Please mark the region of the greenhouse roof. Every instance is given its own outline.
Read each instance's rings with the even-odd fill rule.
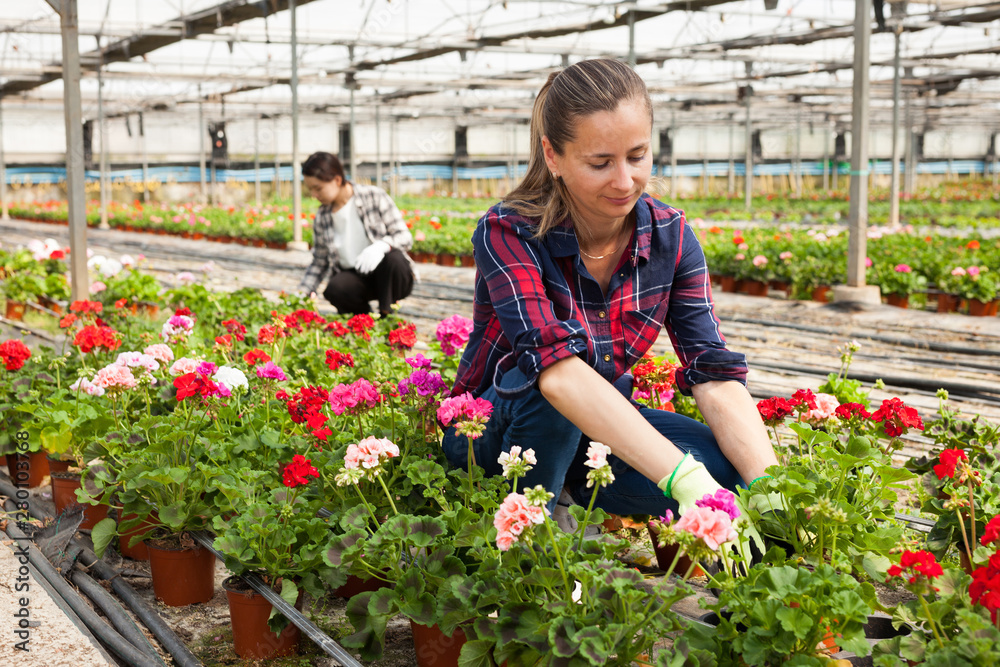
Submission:
[[[751,86],[758,123],[787,124],[791,112],[807,123],[849,124],[853,58],[854,0],[778,0],[776,9],[765,9],[765,0],[687,0],[671,2],[635,2],[491,0],[296,0],[299,111],[348,117],[352,86],[358,118],[371,118],[377,103],[383,117],[442,116],[470,125],[527,120],[533,97],[549,73],[584,58],[611,57],[627,60],[634,53],[637,70],[650,86],[660,123],[717,123],[743,119],[740,88]],[[78,0],[84,116],[96,117],[97,69],[103,64],[105,106],[110,115],[172,110],[201,101],[223,105],[229,117],[290,114],[292,66],[290,0]],[[895,29],[899,29],[903,86],[925,126],[1000,127],[1000,2],[886,0],[884,31],[875,26],[871,42],[872,123],[890,123]],[[3,29],[0,86],[6,104],[62,105],[60,17],[46,0],[21,0],[0,6],[0,25]]]

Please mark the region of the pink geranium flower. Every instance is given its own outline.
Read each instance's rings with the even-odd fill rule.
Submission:
[[[354,414],[363,409],[369,409],[375,407],[381,399],[381,395],[372,383],[366,379],[362,378],[353,383],[347,384],[341,383],[330,390],[328,400],[334,413],[339,416],[345,413]]]
[[[91,381],[85,378],[80,378],[70,386],[70,389],[74,391],[82,391],[91,396],[103,396],[105,393],[105,389],[92,383]]]
[[[837,398],[829,394],[821,393],[817,393],[815,397],[816,408],[810,410],[804,413],[803,418],[805,421],[812,422],[821,421],[829,418],[833,416],[840,404]]]
[[[267,379],[271,379],[279,381],[285,381],[287,378],[283,370],[271,361],[269,361],[264,364],[256,368],[256,373],[258,378]]]
[[[120,364],[115,363],[107,366],[99,370],[93,381],[93,384],[110,392],[116,392],[131,389],[137,386],[138,382],[131,371],[128,367]]]
[[[471,439],[481,436],[494,406],[488,400],[481,398],[473,398],[471,394],[467,392],[463,394],[443,400],[437,411],[437,416],[442,425],[449,426],[454,422],[457,431]]]
[[[452,315],[439,323],[436,329],[436,336],[441,346],[442,352],[448,356],[452,356],[467,343],[473,329],[473,320],[457,315]]]
[[[344,469],[364,469],[371,476],[375,476],[380,473],[385,462],[400,455],[399,447],[387,439],[370,436],[358,443],[349,445],[344,460]]]
[[[494,517],[494,525],[498,532],[497,539],[497,545],[500,550],[505,551],[509,549],[527,529],[534,525],[541,525],[545,519],[545,510],[541,507],[531,505],[524,495],[516,493],[510,493],[504,500]]]
[[[737,534],[733,527],[729,514],[709,507],[694,507],[686,512],[674,525],[676,530],[682,530],[690,533],[704,542],[706,546],[716,552],[720,545],[737,539]]]
[[[169,374],[176,376],[183,375],[196,372],[196,370],[201,362],[199,360],[183,357],[176,360],[169,369]]]
[[[172,362],[175,359],[172,351],[168,345],[160,343],[156,344],[150,345],[144,349],[144,353],[165,364]]]

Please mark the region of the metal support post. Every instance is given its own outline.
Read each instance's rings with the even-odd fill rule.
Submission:
[[[670,195],[673,200],[677,197],[677,170],[676,149],[677,139],[676,134],[675,111],[671,115],[670,138],[670,164],[671,168],[670,181]]]
[[[904,140],[903,144],[904,154],[904,167],[903,192],[908,195],[913,193],[915,184],[916,168],[914,157],[914,137],[912,127],[912,109],[910,93],[906,92],[904,95]]]
[[[3,138],[3,98],[0,94],[0,219],[9,220],[9,215],[7,195],[6,168],[5,156]]]
[[[823,139],[823,182],[822,186],[824,191],[829,195],[830,191],[830,184],[831,160],[829,150],[829,136],[825,131],[821,132]]]
[[[201,203],[205,204],[207,200],[206,185],[205,137],[207,130],[204,122],[203,103],[201,93],[201,87],[199,83],[198,90],[199,99],[198,106],[198,122],[199,144],[200,197]]]
[[[148,152],[147,141],[144,129],[144,114],[140,111],[138,115],[139,130],[141,143],[142,159],[143,199],[146,204],[150,201],[150,196],[149,181],[150,183],[149,171]]]
[[[278,136],[278,119],[275,115],[273,124],[274,128],[273,132],[275,153],[274,158],[274,169],[273,192],[273,196],[280,199],[282,195],[282,191],[280,171],[281,167]]]
[[[303,242],[302,225],[302,199],[301,172],[299,161],[299,115],[298,92],[298,70],[296,0],[289,0],[289,9],[291,21],[291,78],[290,82],[292,111],[292,190],[293,240],[287,247],[292,250],[308,250],[308,244]]]
[[[260,115],[255,106],[254,113],[254,121],[253,125],[254,139],[254,172],[255,194],[255,206],[261,206],[261,184],[260,161],[259,130],[259,123]]]
[[[869,92],[870,45],[871,25],[871,0],[857,0],[856,5],[854,40],[854,71],[852,117],[852,140],[850,185],[849,242],[847,284],[851,287],[862,287],[866,285],[865,262],[867,247],[866,233],[868,214],[868,202]]]
[[[795,155],[795,198],[801,198],[803,190],[802,175],[801,150],[801,110],[797,108],[796,115],[794,147]]]
[[[890,192],[889,226],[895,226],[899,224],[900,204],[900,147],[899,134],[901,83],[900,60],[901,25],[898,25],[894,33],[894,60],[892,129],[892,162]]]
[[[636,66],[635,31],[635,18],[634,13],[631,9],[627,11],[627,20],[629,41],[628,54],[628,64],[633,70]]]
[[[381,154],[380,127],[380,105],[376,97],[375,106],[375,137],[376,185],[382,188],[382,158]]]
[[[356,85],[352,79],[349,83],[349,95],[350,111],[349,120],[350,170],[349,179],[353,181],[358,178],[357,148],[355,138],[355,91]]]
[[[745,208],[748,212],[752,211],[753,181],[752,127],[751,104],[751,89],[749,84],[752,71],[752,63],[748,61],[745,64],[747,81],[745,99],[746,118],[745,123],[745,177],[744,198]]]
[[[731,117],[729,125],[729,148],[728,153],[729,157],[728,161],[727,180],[727,196],[731,196],[735,194],[735,169],[734,146],[734,124]]]
[[[107,174],[108,168],[107,153],[108,147],[106,119],[103,106],[103,57],[101,57],[98,69],[98,123],[100,131],[100,140],[99,147],[100,151],[99,168],[100,210],[100,216],[99,229],[109,229],[108,214],[108,191]],[[100,38],[98,38],[98,48],[102,55],[103,51],[100,45]]]
[[[708,168],[707,143],[707,128],[703,128],[701,144],[702,144],[702,175],[701,184],[702,196],[708,197],[709,191]]]
[[[63,0],[60,16],[62,31],[62,51],[66,146],[68,217],[71,254],[70,260],[72,300],[85,300],[89,298],[89,280],[87,272],[87,232],[82,107],[80,88],[80,68],[77,0]]]

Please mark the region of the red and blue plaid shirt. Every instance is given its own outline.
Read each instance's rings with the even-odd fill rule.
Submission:
[[[524,386],[497,393],[514,398],[535,385],[540,371],[563,358],[578,354],[611,383],[619,379],[651,348],[665,325],[681,365],[675,376],[679,390],[688,396],[694,384],[716,380],[734,380],[746,384],[746,356],[728,350],[713,308],[710,284],[704,255],[693,229],[686,223],[683,213],[644,194],[635,206],[636,230],[610,281],[606,297],[581,260],[576,234],[569,220],[550,230],[542,240],[534,238],[535,224],[501,203],[493,206],[480,221],[472,237],[477,268],[473,314],[474,328],[462,359],[453,392],[480,395],[492,384],[498,384],[504,372],[517,365],[529,380]]]

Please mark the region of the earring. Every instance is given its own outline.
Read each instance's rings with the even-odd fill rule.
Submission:
[[[554,172],[551,172],[552,178],[558,180],[559,176]]]

